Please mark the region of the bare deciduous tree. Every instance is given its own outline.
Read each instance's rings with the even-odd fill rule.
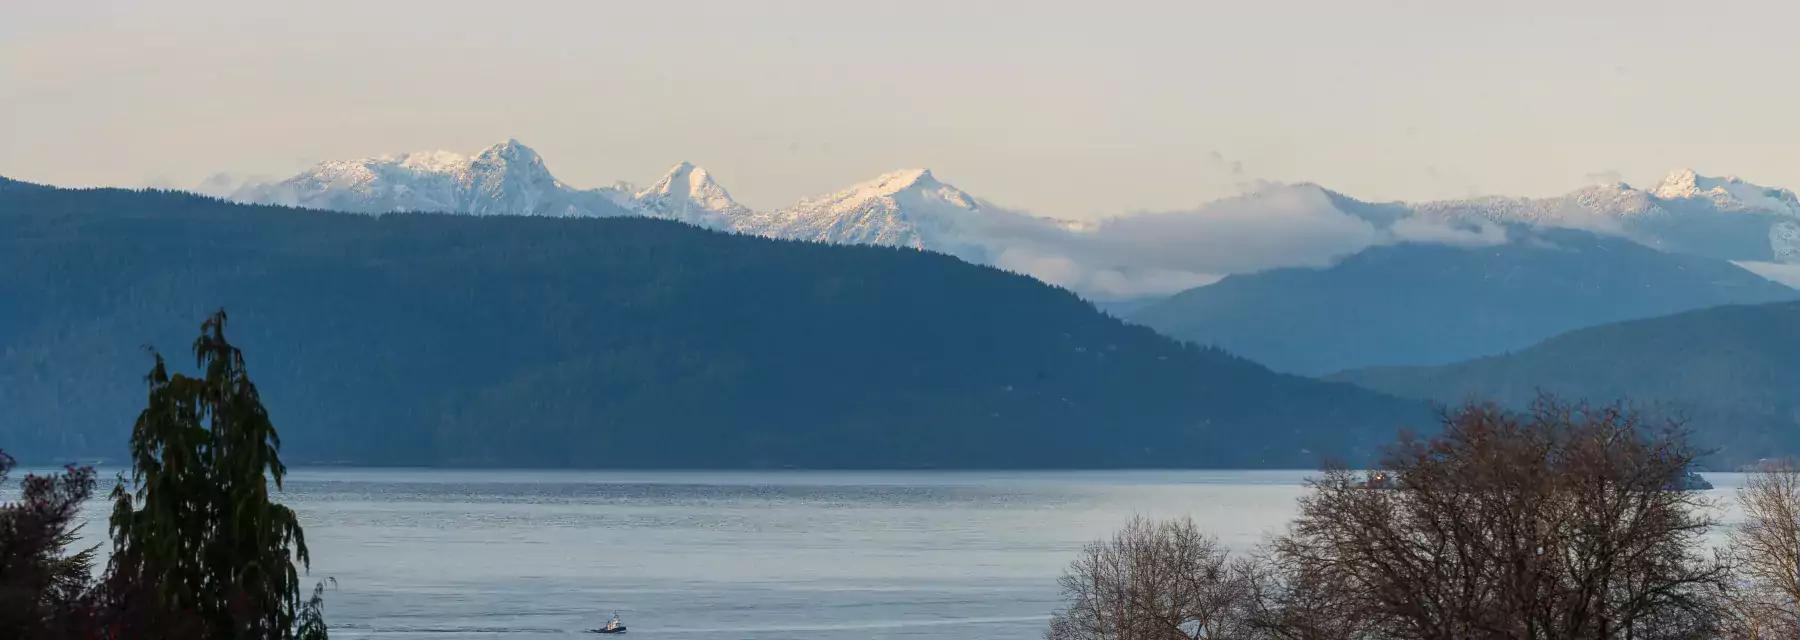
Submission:
[[[1047,640],[1221,640],[1248,636],[1249,591],[1244,562],[1233,562],[1217,539],[1203,534],[1190,519],[1157,522],[1139,517],[1109,539],[1088,545],[1060,580],[1067,607],[1054,615],[1046,636]]]
[[[1340,582],[1341,576],[1331,572],[1322,572],[1301,562],[1295,562],[1265,547],[1249,562],[1242,565],[1249,593],[1247,601],[1249,608],[1248,624],[1252,632],[1251,637],[1262,640],[1377,640],[1377,628],[1354,614],[1357,598],[1348,586]]]
[[[1769,461],[1748,475],[1737,496],[1745,518],[1730,534],[1730,550],[1742,580],[1733,594],[1736,611],[1746,628],[1745,636],[1767,638],[1790,638],[1800,634],[1800,469],[1793,460]]]
[[[1301,501],[1299,518],[1270,547],[1283,576],[1315,585],[1327,610],[1367,626],[1361,633],[1383,638],[1442,640],[1473,638],[1543,639],[1698,638],[1718,631],[1717,587],[1726,577],[1726,564],[1703,556],[1700,541],[1713,521],[1707,498],[1680,488],[1696,453],[1674,425],[1651,433],[1636,414],[1624,408],[1561,404],[1547,398],[1523,416],[1488,405],[1470,405],[1445,416],[1443,434],[1429,439],[1405,437],[1383,459],[1387,480],[1341,468],[1328,470]]]

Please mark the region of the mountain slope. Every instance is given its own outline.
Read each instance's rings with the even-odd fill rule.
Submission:
[[[393,212],[440,212],[468,214],[585,217],[626,215],[612,194],[602,190],[582,190],[569,187],[551,175],[538,153],[512,139],[469,157],[445,151],[426,152],[322,163],[300,174],[277,183],[252,183],[239,188],[229,198],[241,202],[374,214]]]
[[[1429,425],[1422,406],[1338,384],[1280,375],[1228,354],[1179,344],[1105,315],[1073,295],[1024,277],[910,249],[834,246],[731,235],[655,220],[401,214],[362,216],[240,205],[180,193],[3,189],[0,197],[0,443],[26,456],[116,455],[142,398],[143,344],[157,345],[178,362],[201,317],[222,304],[295,461],[588,467],[1208,467],[1313,465],[1326,452],[1357,459],[1401,425]]]
[[[713,229],[733,229],[742,220],[752,215],[751,210],[736,202],[723,187],[715,181],[707,170],[684,161],[674,166],[655,184],[633,195],[631,205],[638,214],[656,218],[675,220]]]
[[[624,183],[598,189],[578,189],[552,176],[539,154],[515,140],[507,140],[471,157],[447,151],[429,151],[322,163],[282,181],[250,181],[234,188],[226,188],[236,177],[224,173],[209,179],[198,192],[223,194],[227,199],[250,204],[269,204],[368,214],[408,212],[571,217],[603,217],[629,215],[674,220],[714,229],[733,229],[753,212],[733,200],[705,169],[683,161],[674,166],[659,181],[641,190]]]
[[[38,188],[37,185],[30,183],[13,180],[4,177],[0,177],[0,190],[14,190]]]
[[[1409,244],[1374,247],[1324,269],[1280,269],[1232,277],[1179,294],[1135,313],[1132,319],[1173,337],[1222,348],[1280,370],[1312,374],[1379,365],[1440,364],[1522,348],[1559,333],[1586,326],[1731,303],[1752,303],[1791,299],[1800,294],[1721,260],[1660,252],[1623,239],[1570,230],[1514,230],[1505,245],[1479,247]]]
[[[927,249],[954,254],[972,244],[969,235],[985,212],[974,198],[954,187],[938,181],[928,169],[913,169],[891,172],[840,191],[804,199],[795,205],[758,216],[743,229],[763,236],[843,244],[865,244]]]
[[[609,187],[581,191],[553,178],[536,154],[512,139],[471,158],[450,152],[434,151],[322,163],[288,179],[274,182],[253,180],[233,188],[243,177],[219,173],[197,189],[243,203],[283,205],[361,213],[420,212],[604,217],[631,214],[768,237],[830,243],[908,247],[946,253],[977,263],[994,264],[1009,247],[1053,245],[1067,249],[1081,239],[1073,232],[1091,230],[1084,225],[995,208],[936,178],[926,169],[897,170],[839,191],[803,199],[794,205],[770,211],[755,211],[735,201],[707,170],[684,161],[675,165],[658,181],[641,189],[622,182]],[[483,165],[480,159],[505,153],[530,155],[527,161]],[[519,186],[483,192],[478,185],[509,182]]]
[[[1319,266],[1374,245],[1408,242],[1459,245],[1478,243],[1494,223],[1583,230],[1630,239],[1651,247],[1727,260],[1794,286],[1800,286],[1800,200],[1789,190],[1763,187],[1734,177],[1714,178],[1681,169],[1647,190],[1620,183],[1595,185],[1552,198],[1491,197],[1418,203],[1362,201],[1314,184],[1261,183],[1246,192],[1186,210],[1136,213],[1077,223],[994,207],[920,169],[897,171],[776,210],[755,211],[740,204],[704,169],[682,161],[652,186],[640,189],[624,183],[597,189],[574,189],[550,175],[540,158],[513,140],[470,158],[442,151],[325,163],[281,182],[252,182],[229,193],[239,201],[369,213],[408,211],[568,216],[640,215],[769,237],[832,243],[914,247],[1025,273],[1098,300],[1127,302],[1167,295],[1229,275],[1274,268]],[[203,193],[220,193],[243,178],[223,173],[200,187]],[[482,157],[509,155],[517,160],[483,163]]]
[[[568,216],[642,215],[754,235],[840,244],[868,244],[925,249],[1026,274],[1104,302],[1134,305],[1228,276],[1277,268],[1322,266],[1372,246],[1407,242],[1462,246],[1487,243],[1496,223],[1543,229],[1575,229],[1628,239],[1654,248],[1726,260],[1791,286],[1800,286],[1800,199],[1792,191],[1759,186],[1735,177],[1716,178],[1681,169],[1647,190],[1620,183],[1595,185],[1552,198],[1491,197],[1418,203],[1362,201],[1314,184],[1261,183],[1243,193],[1185,210],[1135,213],[1080,223],[1036,216],[991,205],[921,169],[897,171],[776,210],[755,211],[740,204],[704,169],[682,161],[648,188],[619,183],[600,189],[574,189],[552,177],[538,157],[513,140],[470,158],[447,152],[428,152],[323,164],[283,182],[254,182],[233,192],[233,200],[369,213],[408,211]],[[221,174],[201,188],[211,194],[235,184],[239,177]],[[517,159],[484,163],[482,158],[511,155]]]
[[[1644,190],[1622,183],[1595,185],[1554,198],[1534,199],[1496,197],[1423,203],[1412,206],[1424,217],[1476,218],[1505,222],[1523,222],[1541,226],[1580,228],[1627,237],[1660,249],[1736,261],[1800,263],[1800,199],[1791,190],[1759,186],[1735,177],[1707,177],[1687,168],[1669,173],[1659,184]]]
[[[1728,306],[1583,329],[1564,334],[1512,354],[1434,367],[1375,368],[1345,372],[1332,377],[1373,389],[1449,403],[1473,396],[1487,397],[1514,406],[1526,406],[1540,390],[1605,402],[1628,398],[1647,407],[1684,414],[1703,441],[1720,448],[1720,463],[1736,464],[1800,450],[1800,302]]]

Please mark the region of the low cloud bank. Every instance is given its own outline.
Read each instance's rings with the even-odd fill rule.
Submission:
[[[1100,301],[1166,295],[1214,282],[1226,275],[1286,267],[1323,267],[1375,245],[1414,242],[1477,246],[1505,243],[1505,229],[1490,223],[1410,217],[1390,221],[1360,217],[1340,209],[1326,190],[1310,185],[1265,185],[1252,193],[1207,204],[1194,210],[1139,214],[1115,218],[1079,228],[1055,227],[1010,217],[983,230],[986,262],[1068,288]]]

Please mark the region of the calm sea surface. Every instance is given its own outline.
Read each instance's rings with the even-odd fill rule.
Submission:
[[[314,559],[312,578],[335,577],[326,613],[335,638],[564,638],[599,625],[616,610],[634,638],[1022,640],[1041,637],[1047,615],[1057,606],[1056,578],[1083,543],[1108,534],[1135,514],[1159,517],[1190,515],[1235,548],[1246,548],[1287,521],[1309,471],[989,473],[687,472],[583,472],[300,469],[291,473],[283,499],[301,515]],[[88,538],[104,538],[104,506],[91,509]],[[1729,497],[1737,477],[1710,473],[1719,497]]]

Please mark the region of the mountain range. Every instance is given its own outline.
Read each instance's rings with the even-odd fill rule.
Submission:
[[[593,189],[574,188],[552,176],[537,153],[513,139],[469,156],[443,151],[429,151],[322,163],[281,181],[255,181],[239,184],[223,177],[209,180],[213,188],[200,190],[241,202],[371,214],[410,212],[572,217],[604,217],[628,215],[674,220],[712,229],[779,238],[842,244],[867,244],[932,250],[991,265],[1007,235],[1060,234],[1070,227],[1069,223],[997,209],[935,178],[928,169],[894,171],[834,193],[807,198],[791,206],[770,211],[755,211],[736,202],[705,168],[681,161],[651,186],[642,189],[624,182]]]
[[[1030,278],[934,253],[901,248],[777,240],[631,216],[351,214],[233,203],[181,192],[59,189],[0,182],[0,445],[24,459],[118,457],[144,399],[145,345],[159,347],[178,371],[192,368],[185,351],[203,318],[222,305],[230,314],[229,330],[283,435],[285,459],[302,463],[557,467],[712,468],[770,467],[903,468],[1290,467],[1315,465],[1323,455],[1362,461],[1401,427],[1429,427],[1428,407],[1348,385],[1280,374],[1222,351],[1185,344],[1110,317],[1075,295]],[[556,184],[471,177],[432,194],[377,191],[393,198],[484,196]],[[918,189],[954,198],[918,174],[881,187],[904,206]],[[689,171],[650,194],[707,194],[703,173]],[[499,153],[493,159],[532,166],[523,154]],[[541,190],[537,202],[576,202]],[[670,215],[693,215],[665,197]],[[868,219],[845,209],[845,222]]]
[[[1476,246],[1410,243],[1372,247],[1326,268],[1284,268],[1228,277],[1214,284],[1185,291],[1129,314],[1129,318],[1176,338],[1217,346],[1282,371],[1316,375],[1369,366],[1441,364],[1520,349],[1567,331],[1589,326],[1728,304],[1773,302],[1800,298],[1800,293],[1722,260],[1657,250],[1623,238],[1570,229],[1540,228],[1511,224],[1505,242]]]
[[[1684,330],[1775,331],[1796,291],[1771,280],[1800,270],[1792,232],[1800,210],[1793,192],[1682,171],[1645,190],[1614,182],[1547,199],[1482,198],[1425,203],[1367,202],[1311,184],[1272,184],[1186,211],[1134,214],[1085,223],[1039,217],[987,203],[922,170],[904,170],[768,212],[739,205],[707,169],[680,162],[649,187],[576,188],[555,178],[535,152],[512,140],[468,157],[435,151],[325,164],[283,181],[208,181],[236,199],[352,214],[242,205],[168,192],[70,191],[0,179],[0,344],[1,436],[47,450],[91,453],[118,411],[134,402],[123,363],[146,336],[166,345],[216,303],[268,326],[253,344],[273,352],[274,382],[299,388],[286,407],[327,434],[298,446],[314,458],[435,464],[590,464],[573,457],[601,445],[662,451],[709,439],[724,443],[700,456],[707,465],[991,466],[1309,465],[1320,452],[1361,455],[1393,425],[1421,425],[1419,406],[1380,394],[1443,402],[1478,393],[1518,404],[1529,386],[1603,400],[1630,394],[1701,414],[1710,432],[1743,436],[1736,454],[1782,449],[1787,405],[1746,375],[1786,381],[1781,338],[1767,349],[1701,335],[1690,353],[1667,351]],[[1731,369],[1749,391],[1673,392],[1689,373]],[[1089,456],[1039,446],[999,458],[981,452],[1020,437],[1074,444]],[[1177,341],[1120,322],[1045,282],[1064,287]],[[1158,452],[1171,442],[1188,449],[1231,446],[1180,460]],[[677,464],[681,456],[650,453],[642,466]],[[390,434],[361,428],[368,419],[401,426]],[[1267,370],[1301,374],[1335,374],[1328,385]]]
[[[1556,198],[1530,199],[1497,197],[1425,203],[1414,207],[1423,216],[1532,223],[1538,226],[1579,228],[1623,236],[1660,249],[1736,261],[1800,263],[1800,200],[1792,190],[1759,186],[1735,177],[1712,178],[1685,169],[1672,172],[1656,185],[1643,191],[1621,182],[1591,186]]]
[[[1730,305],[1667,316],[1596,326],[1573,331],[1513,353],[1432,367],[1383,367],[1344,372],[1330,377],[1384,392],[1453,404],[1472,398],[1490,399],[1511,407],[1525,407],[1542,392],[1605,403],[1625,399],[1659,415],[1683,418],[1703,443],[1719,449],[1716,460],[1727,465],[1792,454],[1800,448],[1800,301],[1757,305]]]
[[[245,202],[367,213],[422,211],[491,215],[605,216],[636,215],[676,220],[711,228],[780,238],[921,248],[1028,274],[1105,302],[1167,295],[1233,275],[1284,267],[1323,267],[1370,247],[1409,242],[1465,244],[1503,236],[1492,224],[1520,224],[1543,228],[1575,228],[1629,239],[1658,249],[1735,261],[1766,277],[1800,284],[1800,201],[1791,190],[1759,186],[1734,177],[1713,178],[1680,169],[1647,190],[1620,183],[1596,185],[1556,197],[1535,199],[1495,197],[1415,203],[1363,201],[1313,184],[1264,184],[1241,195],[1187,210],[1123,215],[1092,222],[1058,220],[1000,207],[952,186],[924,168],[892,172],[842,190],[769,211],[755,211],[736,202],[709,171],[682,161],[648,189],[621,183],[593,189],[575,188],[553,176],[537,153],[512,139],[471,156],[435,151],[322,163],[285,180],[242,183],[217,179],[204,191]]]
[[[251,183],[237,187],[230,197],[245,201],[372,214],[409,211],[448,212],[479,215],[609,216],[630,214],[611,191],[575,189],[555,178],[535,151],[511,139],[470,157],[441,150],[353,160],[324,162],[303,173],[276,183]]]

